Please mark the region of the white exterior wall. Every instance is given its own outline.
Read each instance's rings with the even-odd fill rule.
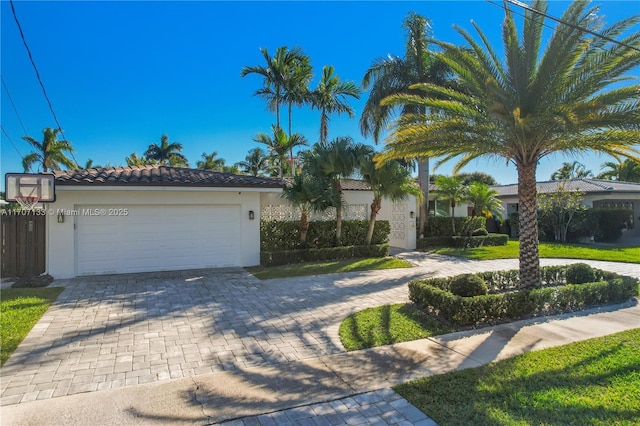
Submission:
[[[417,214],[415,197],[411,196],[406,200],[396,204],[387,199],[383,199],[381,209],[375,220],[388,220],[392,227],[389,239],[390,246],[411,250],[416,248],[416,220]],[[346,190],[344,194],[346,205],[343,211],[343,220],[369,220],[370,214],[370,206],[373,200],[373,191],[350,191]],[[281,220],[299,220],[299,212],[278,194],[270,193],[261,193],[262,214],[266,218]],[[335,210],[331,209],[323,213],[311,214],[310,220],[335,220]],[[414,212],[414,219],[410,218],[412,212]]]
[[[58,279],[77,276],[76,265],[76,238],[74,228],[77,218],[69,214],[65,215],[64,223],[57,223],[57,212],[63,210],[67,212],[77,211],[77,207],[83,205],[102,206],[106,209],[129,205],[174,205],[187,206],[191,204],[230,205],[240,205],[241,217],[241,235],[237,235],[241,242],[241,258],[242,266],[254,266],[260,264],[260,191],[255,189],[231,188],[182,188],[178,190],[174,187],[125,187],[121,188],[107,187],[94,187],[88,190],[82,187],[58,185],[56,189],[56,203],[46,204],[51,213],[47,215],[47,273]],[[249,220],[249,211],[253,211],[255,216],[254,220]],[[271,192],[279,189],[270,189]]]

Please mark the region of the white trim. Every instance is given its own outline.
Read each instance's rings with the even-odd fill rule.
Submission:
[[[251,192],[280,193],[284,190],[281,188],[269,188],[247,187],[207,187],[177,186],[130,186],[126,185],[108,186],[74,185],[56,185],[56,191],[62,190],[65,191],[105,191],[109,190],[114,191],[182,191],[205,192]]]

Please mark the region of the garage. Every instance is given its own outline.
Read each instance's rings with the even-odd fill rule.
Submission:
[[[195,205],[183,206],[149,205],[144,206],[130,205],[109,206],[101,205],[83,205],[77,207],[78,214],[76,223],[77,275],[105,274],[241,266],[241,236],[240,205]]]
[[[266,178],[160,165],[55,171],[56,202],[48,204],[47,227],[47,273],[58,279],[80,276],[230,267],[246,267],[260,265],[260,194],[271,193],[278,196],[285,184],[278,178]]]

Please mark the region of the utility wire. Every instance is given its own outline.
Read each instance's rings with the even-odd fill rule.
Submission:
[[[16,151],[20,156],[24,161],[24,157],[20,152],[3,126],[0,123],[0,128]]]
[[[28,133],[21,118],[15,105],[12,98],[7,86],[2,76],[0,76],[1,82],[6,92],[12,106],[16,115],[25,135],[28,136]]]
[[[11,10],[22,40],[26,50],[31,63],[34,69],[36,76],[44,95],[46,101],[53,116],[55,122],[62,136],[63,140],[66,140],[62,127],[59,122],[42,80],[25,37],[21,26],[16,13],[13,0],[10,0]],[[71,155],[73,159],[77,165],[77,161],[72,151],[70,151]]]
[[[556,17],[540,11],[528,5],[517,0],[504,0],[508,3],[520,7],[536,14],[541,15],[558,23],[589,34],[615,44],[640,52],[640,49],[612,38],[572,23],[564,21]],[[505,10],[513,11],[507,8],[506,6],[498,4],[490,0],[486,0],[486,2]],[[549,25],[543,24],[542,25],[553,30],[557,29]],[[528,18],[526,15],[515,12],[518,15],[524,18]],[[561,33],[563,31],[558,29]]]

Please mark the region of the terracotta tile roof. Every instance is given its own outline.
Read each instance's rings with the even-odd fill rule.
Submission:
[[[577,179],[570,181],[569,189],[589,193],[607,193],[616,192],[614,193],[629,192],[640,193],[640,183],[623,182],[595,179],[585,179]],[[491,186],[498,192],[499,196],[518,196],[518,188],[517,184],[511,184],[505,185]],[[537,189],[538,193],[549,193],[556,192],[562,181],[546,181],[537,183]]]
[[[281,188],[285,185],[282,180],[275,178],[267,178],[195,169],[157,165],[148,165],[144,166],[117,167],[60,171],[55,172],[56,185],[66,186],[70,185],[85,186],[120,186],[124,185],[141,186],[182,186],[205,187],[237,187],[260,188]]]

